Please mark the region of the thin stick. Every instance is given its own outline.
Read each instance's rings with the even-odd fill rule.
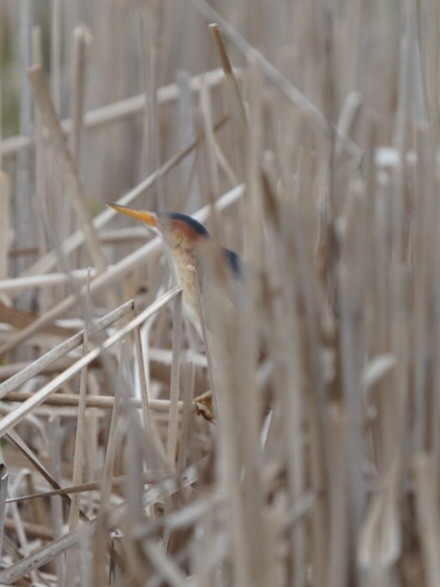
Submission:
[[[182,292],[175,298],[174,304],[173,323],[172,346],[173,356],[171,370],[170,395],[170,405],[168,429],[167,450],[167,459],[173,470],[175,466],[178,426],[178,409],[180,386],[180,358],[181,346],[182,324]]]
[[[0,279],[5,279],[8,274],[8,251],[9,229],[10,224],[9,213],[10,189],[10,181],[9,176],[1,172],[0,173]]]
[[[148,393],[148,388],[146,378],[144,358],[139,327],[134,330],[134,337],[136,356],[136,361],[140,391],[141,400],[139,401],[142,408],[143,422],[145,428],[149,431],[151,423],[149,394]]]
[[[29,555],[29,549],[28,540],[25,532],[23,526],[23,522],[18,512],[18,508],[16,502],[8,508],[11,512],[12,523],[14,527],[21,550],[25,555]],[[16,493],[17,489],[21,482],[21,479],[25,471],[21,470],[14,480],[13,484],[11,484],[10,491],[13,496]],[[6,518],[5,522],[6,526],[8,521]]]
[[[84,114],[84,126],[88,129],[97,129],[108,125],[108,123],[117,122],[126,117],[136,115],[142,113],[145,108],[145,93],[122,100],[114,102],[107,105],[90,110]],[[15,154],[21,148],[30,146],[34,143],[31,137],[17,135],[7,138],[0,142],[0,156],[4,157]],[[222,69],[216,69],[191,77],[189,81],[189,87],[192,92],[198,92],[200,88],[200,78],[202,74],[210,87],[214,87],[220,84],[224,78]],[[159,104],[165,104],[179,98],[180,94],[179,84],[173,83],[158,89],[157,96],[157,100]],[[63,132],[69,135],[72,131],[73,124],[71,119],[66,119],[61,122]],[[240,75],[240,69],[235,67],[235,75]]]
[[[212,131],[212,111],[209,91],[206,85],[202,83],[200,94],[200,104],[206,148],[203,151],[206,163],[208,183],[208,200],[212,208],[213,224],[213,237],[220,243],[220,225],[215,210],[214,204],[219,192],[219,177],[215,149],[214,133]]]
[[[440,525],[437,506],[436,508],[437,497],[434,493],[433,477],[432,473],[433,469],[433,464],[430,458],[424,454],[418,454],[414,461],[414,468],[416,488],[416,505],[418,528],[420,538],[422,546],[423,564],[428,587],[435,587],[440,584],[440,560],[438,556],[440,545]]]
[[[48,425],[49,449],[49,455],[50,467],[56,480],[61,481],[61,441],[62,433],[60,420],[59,416],[50,415]],[[56,496],[50,497],[50,515],[53,531],[54,538],[57,539],[62,536],[64,521],[62,498]],[[64,584],[65,570],[65,560],[61,557],[57,557],[55,562],[56,574],[61,586]]]
[[[31,571],[42,566],[75,545],[84,532],[94,533],[97,520],[93,520],[86,523],[79,529],[69,533],[57,540],[18,561],[9,567],[5,569],[0,570],[0,583],[12,584]],[[187,468],[179,480],[171,479],[147,490],[143,499],[144,507],[147,507],[176,492],[182,487],[186,487],[194,484],[199,479],[198,469],[193,466]],[[124,504],[114,509],[109,516],[109,526],[113,527],[120,522],[122,518],[126,515],[126,505]]]
[[[23,531],[30,537],[39,538],[45,540],[54,540],[53,530],[48,526],[31,522],[23,521],[23,519],[21,523]],[[10,517],[6,517],[4,521],[4,528],[7,530],[11,530],[16,531],[16,524],[15,519]],[[5,534],[4,538],[7,539],[7,534]]]
[[[246,127],[247,117],[236,76],[234,75],[234,71],[230,62],[224,41],[218,24],[212,22],[209,27],[214,39],[218,52],[223,70],[228,81],[231,85],[233,89],[233,94],[235,94],[237,103],[241,114],[241,119]]]
[[[88,50],[92,40],[92,36],[90,30],[84,25],[80,25],[74,29],[73,34],[72,51],[73,55],[71,71],[71,89],[70,108],[72,124],[72,132],[70,138],[70,143],[72,155],[76,163],[79,176],[81,177],[81,147],[83,132],[83,124],[85,100],[86,72],[88,56]],[[63,229],[61,232],[62,236],[71,234],[73,228],[77,228],[77,224],[74,220],[74,216],[69,213],[69,202],[65,201],[62,210],[62,220]]]
[[[121,412],[122,392],[122,374],[124,350],[124,341],[122,341],[122,347],[118,370],[118,380],[114,386],[115,400],[112,412],[108,434],[108,438],[103,469],[103,476],[100,491],[100,503],[97,518],[96,538],[94,542],[94,557],[95,561],[94,570],[94,584],[98,585],[105,584],[105,565],[100,563],[104,562],[107,549],[107,515],[111,491],[111,485],[116,455],[116,450],[121,438],[122,421],[119,417]]]
[[[165,294],[147,308],[127,325],[103,342],[100,347],[91,351],[47,384],[21,405],[3,418],[0,423],[0,437],[2,436],[18,423],[37,406],[43,402],[45,398],[54,393],[59,387],[96,358],[103,352],[120,340],[140,324],[166,304],[178,294],[180,288],[176,287]]]
[[[79,407],[79,398],[78,394],[59,393],[45,399],[43,403],[51,406],[74,407]],[[96,395],[87,395],[85,399],[85,406],[88,408],[109,409],[113,408],[114,396]],[[148,399],[148,409],[159,412],[168,413],[170,408],[170,400],[152,399]],[[34,393],[22,392],[8,392],[2,401],[22,402],[32,397]],[[142,401],[135,398],[127,398],[130,407],[140,409],[142,408]],[[183,410],[183,402],[179,400],[178,405],[179,410]]]
[[[176,563],[170,557],[166,555],[156,542],[150,540],[146,542],[144,547],[153,566],[157,568],[160,574],[160,577],[171,587],[184,587],[187,583],[185,576]]]
[[[78,216],[90,256],[98,269],[103,271],[107,264],[91,218],[87,208],[86,197],[78,175],[77,167],[69,149],[53,104],[41,67],[37,65],[28,70],[28,76],[32,86],[37,107],[40,113],[43,124],[47,127],[52,143],[53,148],[64,176],[73,207]]]
[[[35,468],[49,484],[49,485],[55,489],[60,489],[60,486],[47,469],[33,452],[15,431],[10,431],[7,436],[10,441],[22,452]],[[70,497],[66,494],[62,499],[70,506]],[[88,518],[85,513],[81,511],[81,518],[87,522]]]
[[[80,284],[86,280],[89,269],[74,269],[69,274],[65,273],[53,273],[46,275],[40,275],[20,277],[8,279],[2,279],[0,282],[0,291],[6,293],[16,294],[21,291],[31,289],[42,289],[71,282]],[[90,269],[91,276],[95,277],[99,272],[95,269]],[[7,230],[5,234],[7,237]]]
[[[95,491],[101,487],[103,480],[101,480],[79,484],[75,486],[64,487],[60,489],[30,494],[18,497],[8,498],[5,503],[29,501],[36,499],[42,499],[53,496],[61,495],[82,493],[91,491]],[[142,477],[142,482],[145,484],[152,484],[169,477],[161,471],[156,474],[152,472],[144,473]],[[111,482],[112,488],[121,488],[125,486],[128,479],[128,475],[120,475],[122,476],[112,477]]]
[[[195,367],[194,363],[188,363],[186,371],[186,379],[183,391],[183,403],[182,424],[181,441],[180,439],[177,467],[178,473],[181,473],[186,466],[189,450],[190,433],[192,420],[191,419],[191,414],[193,403],[193,399],[195,375]]]
[[[0,561],[2,555],[3,537],[3,533],[5,518],[5,506],[7,495],[8,482],[8,478],[9,478],[6,466],[4,463],[0,463]]]
[[[61,15],[61,0],[51,0],[51,34],[50,38],[51,42],[50,47],[51,86],[52,97],[54,105],[57,111],[60,111],[61,99]]]
[[[71,75],[72,79],[71,84],[72,88],[71,113],[72,126],[71,141],[71,145],[72,153],[79,168],[80,160],[80,151],[83,126],[85,91],[85,85],[87,58],[88,48],[92,41],[91,31],[84,25],[77,26],[73,33],[73,62]]]
[[[97,522],[88,522],[85,528],[83,527],[58,539],[43,547],[28,556],[21,559],[9,567],[0,571],[0,581],[6,584],[14,584],[17,580],[26,575],[33,570],[42,566],[57,557],[75,544],[80,536],[87,530],[93,532]]]
[[[80,381],[78,411],[76,422],[76,430],[72,481],[72,485],[78,486],[82,480],[84,464],[85,417],[86,411],[87,377],[88,370],[86,365],[80,372]],[[65,574],[65,587],[73,586],[75,581],[75,567],[77,556],[77,549],[71,549],[66,557]],[[79,497],[76,493],[72,498],[68,524],[69,531],[76,529],[79,521],[79,512],[80,506]],[[91,306],[90,295],[87,295],[85,309],[86,313],[85,320],[85,326],[83,339],[83,354],[87,354],[89,337]]]
[[[30,137],[32,133],[32,97],[26,77],[26,70],[31,64],[31,51],[33,16],[33,2],[29,0],[21,0],[19,4],[19,40],[20,62],[20,109],[19,113],[20,119],[20,133],[26,137]],[[17,213],[17,240],[23,246],[28,246],[33,243],[33,224],[31,184],[31,154],[28,146],[22,145],[18,153],[18,166],[16,207]],[[17,268],[20,273],[24,268],[24,260],[17,260]]]
[[[166,454],[154,417],[150,414],[150,409],[155,401],[165,401],[167,405],[167,412],[169,408],[169,400],[150,400],[146,374],[144,356],[140,334],[140,329],[138,326],[134,332],[134,336],[136,355],[136,359],[141,398],[140,403],[142,410],[143,424],[149,435],[150,439],[161,457],[163,462],[166,462]],[[133,398],[128,398],[129,402],[133,402]]]
[[[8,392],[13,390],[35,376],[53,363],[67,354],[83,343],[84,337],[84,331],[81,331],[73,336],[30,364],[30,365],[0,384],[0,398],[4,397]],[[130,300],[117,308],[96,322],[95,329],[100,330],[104,330],[115,322],[128,314],[133,308],[133,301]]]
[[[331,438],[331,444],[329,457],[331,461],[331,467],[333,474],[330,480],[329,494],[330,508],[330,523],[329,546],[328,585],[332,587],[347,584],[347,575],[349,567],[348,508],[347,478],[346,431],[346,415],[335,406],[331,406],[329,421],[329,426]]]

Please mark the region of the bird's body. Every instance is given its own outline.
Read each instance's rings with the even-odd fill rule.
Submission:
[[[196,239],[192,231],[191,227],[187,230],[183,220],[174,221],[174,230],[172,236],[169,235],[165,248],[166,254],[170,268],[176,282],[182,289],[184,310],[188,318],[195,327],[201,337],[201,320],[199,308],[197,288],[197,268],[199,267],[201,239],[208,238],[203,235]]]
[[[138,211],[115,204],[109,205],[118,212],[137,219],[145,223],[162,236],[170,267],[177,284],[182,288],[184,312],[202,337],[201,321],[197,288],[198,284],[203,290],[203,264],[207,259],[214,261],[217,274],[220,279],[227,279],[229,275],[236,279],[240,273],[240,260],[237,254],[230,250],[223,248],[219,250],[214,247],[209,234],[204,226],[189,216],[177,212],[165,213],[154,213],[143,211]]]

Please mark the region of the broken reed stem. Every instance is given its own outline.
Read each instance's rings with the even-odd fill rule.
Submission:
[[[228,81],[232,88],[232,92],[236,98],[236,102],[240,110],[242,125],[243,123],[245,129],[247,125],[247,117],[240,91],[239,85],[230,61],[222,35],[218,24],[212,22],[209,27],[214,39],[224,73]]]
[[[295,87],[260,53],[262,67],[265,75],[276,88],[290,101],[299,109],[310,115],[323,134],[328,137],[329,131],[328,123],[320,110],[303,94]],[[258,52],[256,48],[246,41],[244,37],[214,9],[204,0],[188,0],[191,5],[208,21],[218,23],[222,31],[228,39],[243,55],[247,55],[253,51]],[[356,160],[359,160],[362,153],[358,147],[348,137],[337,134],[345,151]]]
[[[90,215],[88,211],[86,197],[78,173],[77,167],[69,149],[47,87],[43,71],[40,66],[34,66],[27,72],[34,92],[35,101],[43,123],[47,127],[52,143],[52,147],[57,157],[66,182],[69,195],[74,209],[79,221],[90,256],[98,270],[104,270],[107,264]]]
[[[243,178],[245,174],[245,163],[246,141],[248,128],[247,121],[247,117],[237,80],[232,69],[224,41],[219,28],[217,24],[211,24],[210,27],[219,56],[225,76],[228,93],[226,97],[226,106],[231,113],[231,123],[229,126],[229,132],[231,139],[232,154],[231,157],[238,177]]]

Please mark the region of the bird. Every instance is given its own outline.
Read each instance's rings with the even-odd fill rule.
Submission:
[[[200,309],[198,286],[203,292],[203,277],[206,273],[206,263],[214,263],[216,276],[220,280],[225,282],[229,279],[239,283],[243,272],[241,259],[238,254],[228,248],[216,246],[206,228],[192,217],[178,212],[172,212],[158,213],[133,209],[114,203],[107,206],[120,213],[141,221],[162,237],[171,270],[177,283],[182,289],[184,313],[194,326],[199,335],[203,339],[202,319]]]

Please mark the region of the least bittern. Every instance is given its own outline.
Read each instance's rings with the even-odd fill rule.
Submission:
[[[236,253],[226,248],[216,248],[213,244],[209,234],[203,225],[191,217],[183,214],[174,212],[166,213],[155,213],[144,211],[138,211],[115,204],[108,205],[118,212],[129,216],[145,223],[162,236],[170,266],[178,285],[182,288],[184,312],[202,337],[200,307],[197,290],[198,284],[203,284],[203,262],[211,259],[215,264],[216,273],[220,278],[239,277],[241,272],[239,257]]]

